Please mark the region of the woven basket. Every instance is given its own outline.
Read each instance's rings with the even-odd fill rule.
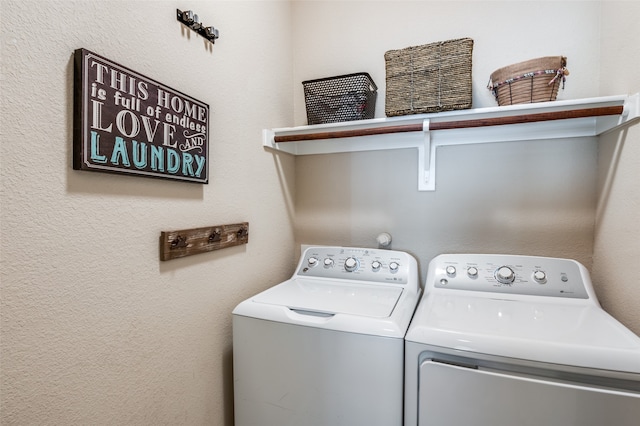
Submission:
[[[385,112],[387,116],[394,116],[472,108],[472,61],[473,39],[463,38],[388,51],[384,54],[386,69],[386,91]]]
[[[497,102],[500,106],[507,105],[552,101],[556,99],[559,87],[564,85],[565,78],[569,73],[566,67],[567,61],[565,56],[551,56],[538,58],[515,64],[494,71],[491,75],[488,87],[493,92]]]

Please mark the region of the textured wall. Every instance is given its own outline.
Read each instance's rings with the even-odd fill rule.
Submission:
[[[1,1],[2,38],[1,114],[2,206],[1,226],[2,340],[1,424],[6,425],[191,424],[230,425],[232,420],[231,312],[236,303],[291,274],[294,256],[290,198],[294,161],[286,156],[276,160],[261,147],[261,129],[292,124],[290,13],[289,2],[155,1]],[[73,50],[82,46],[210,105],[210,184],[204,185],[71,170],[72,128]],[[242,221],[250,222],[250,244],[167,262],[159,262],[159,232]],[[176,8],[192,7],[204,22],[220,28],[221,37],[214,47],[175,21]]]
[[[640,123],[636,123],[625,130],[601,137],[599,159],[599,198],[594,253],[593,274],[597,292],[605,308],[640,336],[640,280],[636,271],[636,267],[640,254],[640,223],[638,213],[640,209]],[[603,22],[602,31],[601,90],[602,94],[640,93],[640,46],[637,25],[640,20],[640,2],[624,2],[605,2],[602,9]]]
[[[596,212],[598,217],[593,268],[598,293],[607,308],[639,334],[637,278],[630,268],[640,252],[637,218],[638,129],[631,127],[621,143],[615,136],[601,143],[599,164],[595,139],[443,148],[439,154],[438,192],[416,193],[417,159],[412,150],[293,158],[263,152],[260,129],[305,122],[300,80],[366,69],[384,87],[384,50],[467,35],[474,38],[474,105],[492,105],[485,87],[489,72],[503,65],[546,54],[566,54],[572,72],[562,99],[638,92],[638,46],[633,36],[639,15],[637,2],[572,2],[494,2],[296,2],[278,1],[55,1],[1,1],[0,6],[1,42],[0,102],[2,346],[1,353],[0,424],[232,424],[231,311],[239,301],[290,274],[295,250],[292,223],[296,219],[296,242],[371,246],[380,230],[394,234],[394,248],[411,251],[424,267],[429,258],[442,251],[506,251],[574,257],[591,266]],[[72,51],[83,46],[211,105],[211,184],[198,185],[71,170],[72,90]],[[252,226],[249,245],[162,263],[158,261],[158,238],[161,231],[248,220]],[[222,31],[214,48],[175,21],[175,8],[191,8]],[[600,196],[597,210],[596,165],[601,173]],[[377,116],[383,115],[385,93],[380,93]]]

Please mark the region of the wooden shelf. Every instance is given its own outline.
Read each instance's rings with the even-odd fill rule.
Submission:
[[[497,107],[481,108],[437,113],[286,128],[263,130],[263,146],[268,149],[295,155],[304,155],[395,149],[417,148],[419,155],[419,190],[435,190],[436,149],[441,146],[469,144],[597,136],[636,121],[640,116],[640,94],[626,95]]]

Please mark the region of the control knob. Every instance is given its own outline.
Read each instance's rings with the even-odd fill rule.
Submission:
[[[325,258],[323,263],[324,263],[325,268],[329,268],[329,267],[333,266],[334,262],[333,259],[329,258]]]
[[[358,267],[358,263],[357,259],[353,257],[350,257],[345,260],[344,267],[347,272],[351,272],[355,271]]]
[[[547,280],[546,279],[546,274],[544,271],[540,270],[536,270],[533,274],[533,276],[534,280],[540,284],[545,284]]]
[[[478,276],[478,269],[475,267],[472,266],[467,268],[467,273],[469,277],[474,278]]]
[[[311,267],[313,267],[317,265],[318,263],[318,259],[315,257],[310,257],[308,260],[308,265]]]
[[[451,277],[455,276],[456,274],[456,269],[454,266],[448,265],[445,270],[447,275]]]
[[[495,273],[495,277],[500,283],[505,284],[512,284],[515,279],[515,273],[510,267],[506,266],[502,266],[497,269]]]
[[[390,272],[394,273],[398,271],[400,266],[399,263],[394,261],[395,262],[390,262],[389,266]]]
[[[382,265],[380,261],[376,260],[371,263],[372,270],[375,272],[379,271]]]

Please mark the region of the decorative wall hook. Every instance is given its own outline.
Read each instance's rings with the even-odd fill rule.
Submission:
[[[219,38],[219,30],[211,26],[205,26],[201,23],[197,14],[190,10],[184,11],[184,12],[177,9],[177,20],[199,34],[206,39],[215,45],[215,40]]]
[[[170,248],[171,250],[181,248],[187,247],[186,237],[179,235],[177,235],[174,239],[170,241]]]

